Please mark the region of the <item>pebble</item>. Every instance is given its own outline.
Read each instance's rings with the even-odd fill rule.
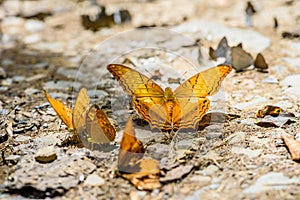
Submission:
[[[262,105],[260,104],[264,103],[268,101],[268,99],[264,97],[259,97],[255,98],[255,100],[247,102],[238,103],[231,107],[241,110],[244,110],[252,108],[257,105]]]
[[[21,158],[21,156],[19,155],[11,155],[7,157],[4,159],[12,164],[17,164],[18,162]]]
[[[194,182],[201,183],[201,185],[205,185],[211,182],[212,178],[211,180],[211,177],[207,176],[197,175],[193,176],[190,178],[190,181]]]
[[[89,175],[86,179],[84,183],[84,186],[101,186],[105,184],[105,180],[97,175],[93,174]]]
[[[2,79],[7,77],[7,74],[5,70],[1,67],[0,68],[0,78]]]
[[[28,19],[30,20],[26,20],[25,25],[25,27],[26,31],[31,32],[37,32],[43,30],[45,27],[45,23],[39,20],[38,20]]]
[[[81,83],[77,82],[69,81],[49,81],[45,83],[44,84],[43,89],[46,90],[56,89],[57,90],[67,90],[73,88],[76,90],[79,90],[81,86]]]
[[[265,49],[270,46],[271,40],[268,38],[255,31],[236,28],[232,28],[224,26],[218,23],[201,20],[194,21],[184,22],[172,29],[175,31],[186,33],[188,30],[188,33],[193,34],[193,37],[197,37],[199,34],[199,38],[204,35],[211,37],[214,41],[216,39],[220,39],[226,35],[229,45],[231,46],[239,43],[243,43],[243,48],[252,53],[257,53],[261,52]]]
[[[262,150],[260,149],[254,150],[248,149],[250,148],[246,148],[239,146],[233,146],[231,150],[233,152],[231,153],[239,154],[243,154],[249,157],[249,158],[253,158],[259,156]]]
[[[285,57],[281,59],[285,62],[291,67],[295,70],[300,70],[300,58]]]
[[[30,136],[18,135],[15,139],[16,142],[24,142],[28,141],[32,139]]]
[[[21,82],[25,80],[25,77],[24,76],[16,75],[12,77],[13,82],[17,82],[17,83]]]
[[[284,80],[283,79],[281,83],[288,88],[285,89],[286,92],[295,94],[296,95],[300,96],[300,89],[299,91],[300,85],[300,74],[295,74],[297,75],[293,75],[287,76]]]
[[[201,174],[205,176],[212,175],[213,175],[220,169],[215,165],[211,165],[209,166],[203,170],[196,171],[195,173],[197,174]]]
[[[31,34],[33,35],[29,35],[25,37],[24,36],[23,42],[26,44],[31,44],[36,43],[42,40],[42,36],[39,34]]]
[[[13,83],[13,79],[11,78],[7,78],[3,80],[2,79],[1,85],[4,86],[9,86]]]
[[[263,79],[263,83],[266,83],[275,84],[279,83],[278,79],[273,76],[269,76]]]
[[[56,153],[54,146],[47,146],[49,147],[44,147],[38,150],[38,151],[35,156],[35,160],[41,163],[49,163],[55,160],[56,160],[57,156]]]
[[[255,193],[255,194],[268,190],[284,190],[284,189],[289,187],[291,184],[294,185],[300,184],[300,178],[290,178],[281,173],[275,172],[270,172],[270,173],[263,175],[257,179],[255,183],[251,186],[247,188],[242,192],[245,193]]]
[[[26,89],[24,90],[26,91],[24,91],[26,95],[31,96],[34,94],[37,94],[41,91],[39,90],[31,87]]]
[[[45,74],[38,74],[34,75],[25,79],[25,81],[29,82],[33,82],[38,81],[41,79],[43,79],[47,77],[49,75]]]
[[[246,137],[246,133],[244,132],[237,132],[228,142],[229,145],[232,145],[244,142]]]
[[[2,143],[8,140],[8,134],[2,129],[0,133],[0,143]]]

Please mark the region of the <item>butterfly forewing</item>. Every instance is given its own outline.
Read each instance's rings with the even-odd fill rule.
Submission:
[[[142,142],[138,139],[136,138],[135,131],[133,126],[132,117],[130,117],[126,124],[121,142],[119,155],[118,158],[118,167],[120,171],[131,173],[136,171],[139,169],[136,169],[137,165],[137,161],[142,158],[145,151]]]
[[[70,130],[74,130],[72,119],[72,108],[68,107],[67,107],[61,102],[60,101],[50,97],[51,96],[47,93],[49,92],[45,92],[45,95],[48,101],[51,105],[52,107],[60,118],[65,124],[69,129]]]
[[[107,67],[107,68],[114,76],[120,83],[123,89],[130,95],[132,95],[137,97],[162,96],[164,92],[162,88],[150,79],[144,75],[135,70],[128,67],[122,65],[112,64]]]
[[[88,110],[90,106],[90,99],[85,88],[82,88],[79,92],[74,106],[73,121],[74,126],[76,129],[78,134],[81,135],[86,135],[85,129],[86,131],[85,122],[85,117]]]
[[[215,94],[219,89],[221,86],[221,84],[225,77],[229,74],[233,67],[225,65],[221,65],[223,66],[220,66],[208,69],[193,76],[183,83],[178,87],[176,89],[174,92],[175,96],[178,98],[196,97],[201,98]]]

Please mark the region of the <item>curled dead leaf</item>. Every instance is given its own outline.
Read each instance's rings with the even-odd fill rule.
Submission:
[[[282,138],[286,145],[287,146],[292,158],[292,160],[297,161],[299,161],[300,159],[300,141],[295,140],[294,138],[288,135],[282,135]]]

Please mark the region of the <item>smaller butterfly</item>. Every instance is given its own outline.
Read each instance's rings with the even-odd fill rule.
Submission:
[[[119,174],[124,178],[128,180],[135,186],[139,189],[148,190],[152,190],[161,187],[160,180],[159,182],[160,171],[159,164],[157,160],[150,158],[143,158],[145,151],[143,144],[138,138],[137,140],[133,124],[132,117],[130,117],[127,122],[124,131],[120,147],[120,150],[118,158],[118,166]]]
[[[243,49],[241,44],[240,44],[236,46],[231,48],[231,52],[232,66],[237,72],[243,71],[246,68],[252,65],[253,63],[253,59],[250,53],[247,52]]]
[[[65,124],[72,133],[73,137],[72,139],[77,145],[81,147],[86,146],[84,147],[90,148],[93,143],[106,143],[114,140],[116,131],[109,121],[105,113],[96,105],[90,105],[90,100],[87,94],[87,90],[83,87],[78,94],[73,111],[71,107],[66,106],[61,102],[57,99],[51,98],[47,91],[45,92],[45,96],[57,114],[60,118]]]
[[[224,57],[226,59],[225,63],[227,63],[227,64],[231,62],[230,50],[230,46],[228,44],[227,38],[225,37],[223,37],[220,41],[218,45],[216,50],[214,50],[211,46],[209,49],[209,55],[212,60],[217,60],[217,58],[222,57]]]
[[[254,62],[254,66],[258,71],[263,72],[268,72],[266,71],[268,68],[268,64],[267,64],[265,59],[263,55],[260,53],[258,53],[256,58]]]

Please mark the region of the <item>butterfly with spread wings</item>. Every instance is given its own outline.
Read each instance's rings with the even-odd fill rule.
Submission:
[[[117,79],[125,92],[133,97],[132,102],[136,110],[144,120],[146,120],[150,125],[152,129],[155,128],[168,132],[186,128],[191,128],[195,129],[198,123],[209,109],[210,103],[209,99],[206,97],[216,93],[221,86],[223,79],[229,74],[233,67],[224,65],[208,69],[193,76],[177,87],[174,91],[169,87],[164,90],[156,83],[146,76],[135,70],[123,65],[117,64],[112,64],[107,66],[107,68],[112,75]]]

